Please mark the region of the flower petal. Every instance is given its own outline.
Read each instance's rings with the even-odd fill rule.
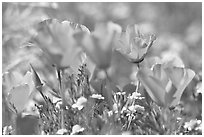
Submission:
[[[154,77],[153,76],[152,72],[151,71],[151,70],[144,68],[140,70],[139,70],[137,75],[138,77],[138,78],[145,88],[147,92],[152,99],[154,101],[159,105],[164,106],[166,105],[165,98],[165,93],[166,93],[165,89],[161,83],[161,81],[160,81]]]
[[[169,81],[168,77],[167,76],[165,71],[164,70],[162,65],[161,64],[157,64],[153,66],[153,70],[154,76],[155,77],[161,81],[164,88],[165,86],[166,88],[166,86]]]
[[[37,30],[37,34],[33,39],[34,43],[35,43],[40,47],[51,62],[57,66],[57,67],[62,68],[70,66],[79,66],[80,62],[80,55],[78,54],[82,53],[80,47],[78,47],[75,40],[73,36],[76,33],[80,31],[85,31],[85,33],[89,33],[88,29],[85,26],[73,23],[73,22],[66,21],[62,22],[62,23],[55,19],[49,19],[39,23]]]
[[[25,108],[28,102],[30,93],[29,90],[29,86],[26,84],[22,84],[24,85],[20,85],[15,87],[10,91],[9,98],[10,102],[13,103],[16,108],[18,112],[18,113],[23,111]]]
[[[112,59],[110,67],[108,70],[109,77],[111,78],[112,82],[113,82],[117,85],[120,86],[121,89],[127,84],[132,82],[130,78],[133,70],[133,66],[137,66],[134,64],[129,62],[121,53],[117,51],[113,51]]]
[[[174,67],[170,68],[166,68],[165,70],[167,75],[168,75],[172,82],[176,87],[177,88],[178,88],[183,84],[185,83],[186,87],[187,86],[186,84],[190,82],[195,75],[195,72],[189,69]]]
[[[181,68],[175,67],[171,68],[167,68],[164,70],[168,73],[167,74],[177,89],[176,94],[175,92],[174,97],[176,97],[176,98],[171,104],[171,106],[177,105],[178,104],[183,93],[183,92],[187,86],[193,78],[195,76],[195,72],[190,69]]]
[[[126,37],[128,41],[128,44],[132,43],[135,37],[139,37],[140,35],[139,29],[138,25],[134,24],[135,25],[128,25],[126,29]]]

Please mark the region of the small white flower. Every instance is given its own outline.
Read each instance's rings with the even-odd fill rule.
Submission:
[[[141,97],[141,94],[137,92],[133,92],[135,93],[131,93],[133,94],[129,97],[127,98],[134,99],[144,99],[144,97]]]
[[[144,107],[143,107],[139,105],[132,105],[128,107],[129,110],[133,112],[136,112],[138,110],[144,111],[145,110]]]
[[[137,92],[135,92],[132,94],[133,98],[137,98],[141,96],[141,94]]]
[[[8,135],[8,133],[12,130],[12,126],[6,126],[4,127],[3,128],[3,135]]]
[[[113,111],[111,111],[107,112],[107,113],[109,117],[113,115]]]
[[[196,127],[195,130],[201,130],[202,132],[202,121],[201,120],[197,120],[197,124],[200,125]]]
[[[72,127],[72,131],[71,135],[81,132],[82,132],[86,129],[84,128],[79,125],[75,125]]]
[[[69,108],[68,106],[65,107],[67,111]]]
[[[125,95],[127,93],[125,92],[118,92],[115,94],[120,95]]]
[[[181,117],[177,117],[177,121],[179,121],[183,119]]]
[[[139,105],[135,105],[135,108],[138,110],[144,111],[145,110],[144,107],[143,107]]]
[[[135,111],[135,106],[132,105],[128,107],[129,110],[133,112]]]
[[[104,98],[102,95],[98,94],[92,94],[91,98],[101,99],[105,99]]]
[[[84,97],[80,97],[75,104],[72,105],[72,108],[78,108],[76,109],[81,110],[84,106],[87,101],[88,100]]]
[[[84,107],[82,105],[74,104],[73,103],[72,108],[78,108],[76,109],[80,110]]]
[[[65,129],[59,129],[56,134],[61,135],[65,134],[66,132],[67,134],[67,130]]]
[[[127,107],[123,107],[121,111],[121,113],[122,113],[127,110]]]
[[[62,100],[62,99],[52,96],[54,97],[52,99],[53,103],[56,103]]]
[[[62,106],[62,101],[60,101],[56,103],[56,107],[60,109],[61,104]]]
[[[185,123],[184,128],[185,128],[191,131],[196,125],[201,125],[201,121],[199,120],[197,120],[193,119],[195,120],[190,120],[190,121]],[[198,129],[199,129],[199,128],[198,127]]]
[[[113,109],[116,114],[118,111],[118,106],[115,102],[113,105]]]
[[[202,93],[202,82],[201,82],[197,84],[196,89],[197,93]]]

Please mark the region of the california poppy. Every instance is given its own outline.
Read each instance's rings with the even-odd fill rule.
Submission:
[[[157,38],[153,35],[152,34],[149,38],[143,37],[145,36],[141,34],[139,30],[139,26],[135,24],[133,25],[128,25],[126,29],[126,32],[122,33],[120,39],[119,37],[118,43],[116,49],[120,51],[130,62],[135,63],[139,63],[143,60],[147,53],[149,49],[152,45],[154,41]]]
[[[83,55],[83,53],[82,49],[78,46],[77,45],[75,40],[73,36],[74,33],[79,31],[83,31],[89,34],[89,30],[85,26],[77,24],[67,21],[59,22],[58,20],[54,19],[49,19],[51,20],[46,20],[38,24],[37,29],[37,34],[32,40],[34,43],[38,45],[47,56],[50,61],[59,68],[69,67],[71,66],[75,69],[81,64]]]
[[[3,91],[5,94],[5,96],[8,100],[10,102],[14,105],[18,113],[22,112],[28,105],[27,104],[31,98],[32,91],[34,90],[34,85],[32,82],[32,76],[31,72],[28,71],[25,75],[23,75],[20,73],[16,71],[12,71],[14,72],[10,72],[4,73],[3,78]]]
[[[161,64],[158,64],[154,65],[152,70],[145,68],[139,70],[137,75],[142,84],[145,88],[147,92],[154,102],[161,106],[167,107],[176,106],[179,102],[181,97],[184,90],[193,78],[195,75],[194,71],[190,69],[178,67],[172,67],[165,66]]]
[[[22,112],[26,107],[29,100],[30,94],[29,89],[29,85],[27,84],[23,84],[16,86],[11,89],[8,96],[8,100],[14,105],[18,113]]]
[[[110,22],[106,24],[102,23],[97,25],[94,31],[89,35],[90,34],[86,34],[79,38],[80,34],[77,37],[76,35],[81,46],[89,57],[95,63],[98,68],[102,69],[106,69],[110,66],[112,55],[112,50],[114,46],[114,39],[116,35],[121,33],[121,27],[114,23]]]

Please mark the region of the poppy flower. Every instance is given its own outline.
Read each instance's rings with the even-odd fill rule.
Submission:
[[[32,81],[32,73],[29,71],[24,75],[16,71],[12,71],[14,72],[7,72],[3,74],[3,92],[5,93],[6,97],[10,103],[11,102],[15,107],[15,108],[17,111],[19,113],[26,109],[27,106],[28,108],[28,103],[31,98],[31,94],[34,89],[34,85]]]
[[[15,110],[16,109],[18,113],[22,112],[26,107],[28,104],[27,104],[29,100],[30,94],[29,89],[29,85],[27,84],[23,84],[16,86],[11,89],[8,96],[8,100],[15,106]]]
[[[27,71],[25,75],[24,75],[17,71],[13,71],[11,72],[4,72],[2,78],[2,82],[3,82],[2,84],[4,88],[3,89],[7,92],[9,92],[12,88],[22,84],[28,84],[30,88],[30,89],[29,93],[30,91],[31,93],[34,88],[34,84],[32,82],[32,73],[29,71]]]
[[[149,39],[145,37],[145,36],[141,34],[139,30],[139,26],[135,24],[133,25],[128,25],[126,29],[126,32],[122,33],[121,36],[118,41],[118,47],[115,48],[120,51],[130,62],[135,63],[139,63],[143,60],[147,53],[149,49],[152,45],[156,37],[153,35],[150,36]]]
[[[183,93],[183,92],[195,75],[194,71],[190,69],[178,67],[172,67],[165,66],[161,64],[158,64],[154,65],[152,70],[147,68],[144,68],[139,70],[137,75],[142,84],[145,88],[147,92],[154,102],[161,106],[166,107],[176,106],[179,102]]]
[[[81,64],[83,56],[84,56],[83,53],[82,49],[78,46],[77,45],[75,40],[73,36],[73,34],[79,31],[83,31],[87,33],[89,33],[89,31],[85,26],[77,24],[67,21],[59,22],[58,20],[54,19],[50,19],[42,22],[38,24],[37,29],[37,35],[32,39],[34,43],[38,45],[41,50],[45,53],[50,61],[59,68],[64,68],[72,66],[74,69],[80,65],[78,64]]]
[[[98,68],[102,69],[106,69],[110,66],[112,55],[112,50],[114,46],[114,39],[116,35],[121,33],[121,27],[114,23],[110,22],[106,24],[98,24],[95,29],[95,31],[90,34],[82,35],[84,36],[80,37],[80,34],[76,35],[76,38],[78,38],[78,40],[81,46],[89,57]]]
[[[131,78],[132,73],[135,71],[136,64],[131,63],[125,58],[124,57],[119,51],[115,50],[114,50],[112,54],[112,58],[110,67],[109,67],[107,72],[109,77],[113,83],[119,87],[121,89],[126,85],[130,83],[135,82],[135,80]],[[136,75],[133,76],[136,77]]]

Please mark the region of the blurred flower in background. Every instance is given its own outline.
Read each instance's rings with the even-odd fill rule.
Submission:
[[[112,22],[108,22],[107,24],[98,24],[95,29],[93,33],[91,34],[84,35],[82,39],[78,39],[79,43],[90,58],[96,65],[98,68],[106,70],[110,65],[110,64],[112,57],[112,51],[114,47],[114,43],[115,37],[116,35],[121,33],[121,31],[122,31],[120,26]]]
[[[77,46],[76,42],[73,36],[75,32],[82,31],[88,33],[90,33],[88,29],[85,26],[76,24],[68,21],[59,22],[59,21],[54,19],[50,19],[40,23],[38,26],[37,30],[37,34],[32,40],[32,42],[38,46],[48,57],[49,61],[53,64],[58,68],[69,67],[73,67],[74,70],[78,70],[77,69],[82,62],[83,51],[81,50],[79,46]]]
[[[95,24],[101,21],[112,21],[122,26],[123,30],[126,28],[127,24],[142,24],[142,28],[144,28],[140,30],[145,33],[145,29],[150,31],[154,30],[158,34],[158,39],[162,39],[164,43],[160,40],[157,39],[155,48],[150,51],[154,55],[160,55],[167,47],[170,48],[173,46],[169,40],[177,39],[176,41],[182,44],[184,47],[176,46],[176,47],[180,48],[181,53],[179,53],[181,57],[184,61],[185,65],[199,71],[197,66],[199,65],[201,69],[201,62],[196,62],[192,59],[198,59],[201,55],[201,24],[201,4],[197,3],[105,3],[96,3],[98,2],[90,3],[76,3],[72,2],[68,3],[44,3],[46,2],[38,3],[3,3],[2,9],[3,41],[3,71],[7,65],[11,64],[11,60],[15,62],[20,55],[16,52],[19,49],[15,48],[16,55],[12,54],[15,46],[21,46],[31,34],[35,24],[43,20],[50,18],[55,18],[61,21],[66,20],[79,23],[87,26],[90,31],[93,31],[95,27]],[[187,55],[190,51],[195,51]],[[120,12],[116,11],[120,10]]]

